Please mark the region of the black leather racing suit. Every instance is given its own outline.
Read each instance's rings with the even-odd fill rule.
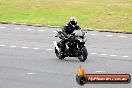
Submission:
[[[67,24],[66,24],[62,30],[62,32],[66,34],[67,35],[71,35],[69,34],[73,33],[74,30],[80,30],[81,29],[77,23],[74,27],[69,23]],[[62,44],[61,47],[62,45],[61,49],[62,47],[61,52],[64,53],[65,49],[65,44],[67,41],[67,39],[63,39],[59,42]]]

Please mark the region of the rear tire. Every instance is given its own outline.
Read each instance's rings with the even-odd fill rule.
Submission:
[[[82,62],[83,62],[87,59],[88,53],[86,48],[85,45],[82,49],[82,55],[77,58]]]
[[[56,56],[60,59],[64,59],[65,57],[62,53],[62,56],[60,53],[56,48],[55,46],[55,52]]]

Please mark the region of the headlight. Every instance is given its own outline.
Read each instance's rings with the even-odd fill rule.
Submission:
[[[78,39],[79,42],[84,42],[83,39]]]

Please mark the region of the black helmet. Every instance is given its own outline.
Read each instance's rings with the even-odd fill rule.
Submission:
[[[70,19],[70,23],[74,28],[77,23],[77,19],[75,17],[71,17]]]

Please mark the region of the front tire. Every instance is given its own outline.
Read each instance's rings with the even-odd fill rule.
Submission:
[[[81,55],[77,58],[82,62],[83,62],[87,59],[88,53],[86,48],[85,45],[82,49],[82,55]]]
[[[56,48],[55,46],[55,52],[56,56],[60,59],[64,59],[66,57],[62,54],[60,54],[60,53]]]

